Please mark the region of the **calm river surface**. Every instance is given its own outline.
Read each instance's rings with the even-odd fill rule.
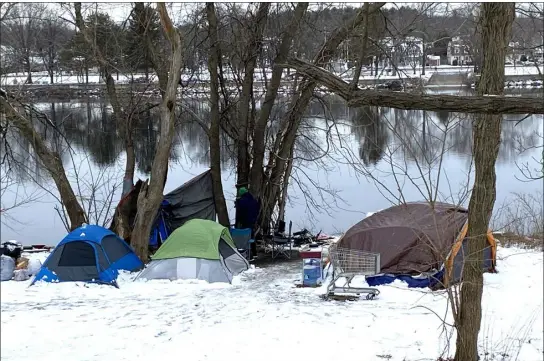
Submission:
[[[320,230],[330,234],[343,232],[370,212],[386,208],[397,199],[412,201],[425,199],[437,192],[439,200],[468,204],[467,189],[471,188],[472,176],[471,149],[472,143],[471,118],[467,115],[371,108],[349,109],[341,101],[332,101],[324,105],[315,102],[310,108],[297,144],[294,177],[291,181],[286,220],[292,220],[295,229],[306,227],[316,232]],[[113,188],[117,187],[112,199],[117,204],[125,159],[122,143],[117,135],[107,106],[101,101],[79,101],[35,104],[63,130],[66,140],[48,130],[47,138],[60,154],[74,186],[86,207],[93,209],[94,217],[103,221],[108,210],[102,208]],[[10,174],[16,182],[2,192],[1,207],[6,208],[30,195],[34,198],[33,202],[7,211],[2,220],[1,241],[15,239],[25,244],[56,244],[65,234],[64,226],[55,209],[58,204],[54,184],[34,161],[31,148],[27,143],[15,136],[10,142],[18,164]],[[509,200],[513,192],[537,193],[542,191],[542,181],[524,182],[517,179],[523,176],[517,167],[525,164],[534,169],[542,157],[542,146],[543,116],[533,116],[518,123],[522,116],[507,118],[503,124],[502,140],[497,168],[497,208]],[[208,168],[208,146],[206,137],[197,124],[190,121],[190,115],[183,113],[173,148],[165,194]],[[157,135],[156,114],[148,111],[139,118],[135,138],[137,162],[137,176],[144,179],[151,164]],[[231,145],[226,140],[223,145],[223,177],[225,193],[232,218],[235,180]],[[195,101],[188,105],[205,120],[207,112],[206,105]],[[277,108],[276,115],[281,115],[283,109]]]

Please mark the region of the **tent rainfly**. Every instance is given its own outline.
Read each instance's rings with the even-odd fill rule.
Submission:
[[[136,279],[197,279],[209,282],[231,282],[234,276],[249,268],[249,263],[237,250],[229,232],[228,228],[210,220],[192,219],[172,233],[153,256],[151,261],[147,267]]]
[[[380,254],[380,267],[382,274],[374,276],[367,276],[367,282],[372,286],[391,282],[395,279],[400,279],[415,287],[434,287],[438,284],[443,285],[460,281],[464,262],[465,244],[471,241],[466,237],[467,229],[468,211],[457,206],[443,203],[412,202],[391,207],[371,215],[349,229],[338,243],[339,247],[377,253]],[[496,244],[490,230],[487,235],[488,247],[484,249],[484,262],[482,266],[484,271],[494,272],[496,261]],[[429,277],[421,277],[424,273]]]

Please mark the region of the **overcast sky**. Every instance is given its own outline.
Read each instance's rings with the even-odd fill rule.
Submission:
[[[82,7],[84,14],[97,8],[101,12],[108,13],[115,21],[120,22],[124,21],[128,18],[132,6],[131,2],[96,2],[94,3],[83,3]],[[183,3],[176,3],[168,2],[167,6],[174,22],[179,24],[184,21],[189,13],[197,7],[201,7],[204,3],[187,2]],[[312,2],[310,8],[316,8],[320,5],[326,6],[347,7],[358,7],[363,5],[363,2],[337,3]],[[422,7],[422,2],[415,3],[413,2],[400,2],[392,3],[385,4],[385,8],[407,6]],[[54,8],[58,12],[60,16],[70,19],[72,17],[57,3],[50,3],[49,6]],[[467,5],[467,3],[457,3],[441,3],[441,8],[451,10],[456,8],[460,8]],[[251,3],[243,1],[237,3],[239,5],[248,5]],[[517,6],[527,5],[530,3],[518,3]],[[542,8],[542,3],[531,3],[536,5]],[[429,4],[432,1],[422,1]],[[71,8],[73,6],[67,5]]]
[[[116,21],[120,22],[126,20],[130,13],[132,7],[131,2],[100,2],[96,3],[83,3],[82,6],[83,14],[92,11],[97,8],[101,12],[107,13]],[[184,3],[167,3],[167,6],[173,19],[172,20],[178,23],[183,21],[187,14],[199,6],[203,6],[203,3],[188,2]],[[330,5],[338,7],[359,7],[363,5],[363,2],[338,3],[312,2],[309,8],[316,8],[321,4],[324,6]],[[57,3],[50,3],[50,6],[59,11],[59,15],[65,17],[70,17],[65,8],[64,9]],[[384,7],[390,7],[408,5],[417,6],[418,3],[387,3]],[[249,2],[241,1],[240,2],[236,1],[237,5],[249,5]],[[453,3],[449,5],[461,5]]]

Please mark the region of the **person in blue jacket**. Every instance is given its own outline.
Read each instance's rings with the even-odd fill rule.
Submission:
[[[237,193],[237,197],[235,202],[236,214],[236,228],[250,228],[252,231],[252,237],[254,237],[255,230],[260,210],[260,204],[258,200],[256,200],[246,187],[240,187]],[[256,245],[254,241],[251,245],[251,253],[256,256]]]

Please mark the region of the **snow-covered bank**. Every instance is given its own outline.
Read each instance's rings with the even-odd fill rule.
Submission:
[[[360,77],[360,81],[411,79],[424,79],[428,80],[434,73],[445,74],[464,74],[473,73],[474,67],[459,67],[446,65],[437,67],[427,67],[424,75],[420,67],[413,68],[409,67],[399,67],[396,75],[390,70],[389,72],[384,69],[378,69],[378,76],[373,75],[369,69],[362,72]],[[544,71],[544,66],[540,65],[538,68],[534,65],[529,66],[505,66],[505,76],[521,76],[534,75],[537,80]],[[54,84],[82,84],[86,83],[86,76],[65,74],[54,74]],[[182,81],[188,83],[209,81],[209,73],[206,68],[202,68],[199,72],[194,73],[184,72],[182,75]],[[27,78],[26,74],[22,73],[15,74],[11,73],[0,76],[0,85],[19,85],[24,84]],[[141,83],[145,78],[144,73],[130,75],[121,73],[113,78],[118,84],[127,84],[134,80]],[[46,72],[32,72],[33,84],[50,84],[50,75]],[[261,82],[265,80],[265,75],[268,80],[271,80],[272,69],[265,69],[264,74],[262,70],[256,71],[254,81]],[[88,84],[94,84],[105,83],[98,74],[90,73],[88,79]],[[334,74],[350,81],[352,77],[352,70],[341,73],[337,72]],[[285,71],[283,77],[286,82],[292,80],[289,74],[293,75],[296,71],[292,69],[289,73]],[[226,79],[234,80],[235,78],[231,71],[227,71],[225,75]],[[156,76],[152,75],[149,80],[157,84]]]
[[[124,274],[120,280],[120,289],[104,286],[72,284],[41,284],[27,289],[28,282],[5,282],[1,283],[2,360],[127,360],[142,359],[157,360],[165,355],[182,355],[190,361],[243,359],[276,360],[292,360],[311,356],[327,359],[389,360],[394,361],[436,360],[447,342],[440,337],[442,323],[430,310],[440,315],[446,314],[447,302],[442,294],[409,289],[400,284],[380,287],[381,295],[375,301],[339,302],[325,302],[316,295],[318,290],[294,288],[294,283],[300,276],[299,262],[252,270],[236,279],[233,285],[177,281],[130,282],[131,278]],[[481,335],[482,351],[498,355],[505,351],[514,356],[521,344],[518,360],[542,361],[543,320],[542,315],[543,253],[511,248],[499,248],[498,274],[485,274],[484,317]]]

